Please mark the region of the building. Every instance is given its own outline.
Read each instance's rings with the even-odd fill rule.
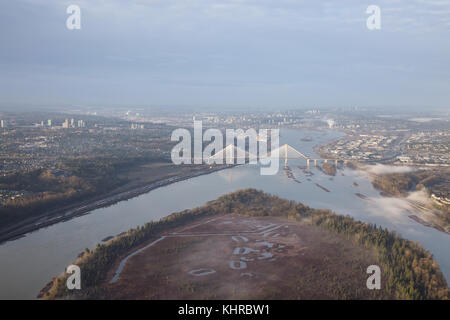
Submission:
[[[48,120],[47,121],[47,126],[51,127],[52,125],[52,120],[50,119]]]
[[[439,204],[442,205],[450,205],[450,199],[440,195],[433,194],[432,193],[431,198]]]
[[[69,121],[70,120],[66,119],[65,120],[62,124],[62,128],[69,128]]]
[[[0,123],[0,127],[2,128],[6,128],[6,120],[1,120]]]
[[[410,163],[411,161],[410,157],[408,156],[399,156],[397,157],[398,161],[399,161],[403,163]]]

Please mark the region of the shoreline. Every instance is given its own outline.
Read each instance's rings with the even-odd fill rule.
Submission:
[[[138,187],[134,186],[127,190],[114,193],[114,191],[90,199],[77,204],[67,206],[64,208],[53,211],[34,218],[30,218],[25,222],[20,223],[0,231],[0,245],[10,241],[16,240],[24,236],[28,233],[33,232],[60,222],[66,221],[78,217],[89,214],[94,210],[110,206],[122,201],[131,199],[144,194],[161,187],[192,178],[222,170],[231,168],[232,166],[225,165],[219,167],[207,168],[202,170],[187,173],[162,179],[143,186]]]
[[[408,204],[416,210],[415,214],[409,214],[408,217],[412,220],[426,227],[431,228],[443,233],[450,235],[450,230],[446,230],[445,226],[441,225],[441,223],[434,221],[429,221],[422,212],[423,208],[418,208],[417,204],[407,199],[407,196],[401,196],[390,193],[378,188],[373,185],[373,178],[380,175],[371,173],[364,168],[365,166],[369,166],[377,162],[367,161],[362,162],[357,160],[349,160],[355,170],[363,172],[368,175],[373,187],[377,190],[382,197],[387,198],[391,198],[391,197],[405,200]],[[313,151],[323,158],[332,157],[330,154],[322,151],[322,148],[328,144],[336,141],[339,139],[335,139],[323,144],[319,144],[313,147]],[[427,164],[410,163],[406,166],[417,168],[430,167],[448,167],[448,164]],[[385,163],[385,161],[390,159],[382,159],[379,163],[390,166],[404,166],[404,164]],[[375,201],[363,195],[358,193],[354,193],[360,198],[364,200]],[[337,130],[343,133],[348,136],[347,132]],[[318,165],[319,170],[324,171],[319,167]],[[430,211],[430,208],[426,209]]]

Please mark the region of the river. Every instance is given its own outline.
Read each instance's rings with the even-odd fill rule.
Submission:
[[[301,160],[289,160],[288,164],[300,184],[287,177],[281,166],[277,176],[260,176],[259,166],[253,165],[240,166],[189,179],[162,187],[132,199],[120,202],[112,206],[94,210],[90,214],[74,218],[30,233],[21,238],[0,245],[0,299],[35,299],[37,294],[51,278],[59,274],[86,248],[93,248],[105,238],[123,232],[152,220],[157,220],[171,213],[197,207],[226,193],[250,187],[262,190],[286,198],[302,202],[314,208],[329,208],[337,213],[351,216],[358,220],[375,223],[391,230],[395,230],[405,238],[418,242],[433,254],[446,278],[450,283],[450,236],[431,228],[426,227],[410,219],[408,210],[414,211],[405,200],[381,197],[364,174],[347,168],[339,171],[335,177],[328,176],[313,168],[314,176],[308,177],[297,167],[306,163]],[[313,151],[313,146],[335,139],[342,134],[334,131],[293,130],[283,129],[281,131],[280,144],[287,143],[308,156],[317,156]],[[360,193],[375,200],[370,201],[359,198],[355,193]],[[326,192],[317,186],[316,182],[330,191]],[[300,141],[305,137],[309,137],[312,141]]]

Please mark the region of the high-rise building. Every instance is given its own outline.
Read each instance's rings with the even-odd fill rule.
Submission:
[[[69,128],[69,120],[68,119],[64,119],[66,120],[62,123],[62,127],[65,128]]]
[[[70,127],[74,128],[75,126],[75,120],[72,118],[70,122]]]
[[[52,120],[50,119],[48,120],[47,121],[47,126],[51,127],[52,125]]]
[[[1,120],[0,123],[1,128],[6,128],[6,120]]]

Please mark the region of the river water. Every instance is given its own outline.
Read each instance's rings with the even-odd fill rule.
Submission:
[[[340,171],[331,178],[315,168],[309,182],[298,166],[306,163],[301,160],[289,160],[288,164],[296,177],[301,183],[288,179],[281,166],[277,176],[261,176],[257,165],[245,165],[208,174],[162,187],[127,201],[123,201],[112,206],[95,210],[91,213],[32,232],[21,238],[0,245],[0,299],[34,299],[39,291],[53,277],[59,274],[86,248],[93,248],[105,238],[123,232],[152,220],[157,220],[171,213],[199,206],[222,195],[239,189],[251,187],[289,199],[296,200],[315,208],[329,208],[339,214],[351,216],[358,220],[375,223],[391,230],[395,230],[405,238],[418,242],[433,254],[446,278],[450,283],[450,236],[431,228],[426,227],[410,219],[408,210],[414,211],[404,200],[381,197],[364,174],[347,168]],[[308,156],[317,156],[313,151],[314,146],[337,138],[342,134],[332,131],[283,130],[281,130],[280,144],[287,143]],[[361,193],[375,200],[369,201],[357,197],[354,193]],[[326,192],[314,184],[319,183],[331,192]],[[300,141],[307,136],[312,141]]]

